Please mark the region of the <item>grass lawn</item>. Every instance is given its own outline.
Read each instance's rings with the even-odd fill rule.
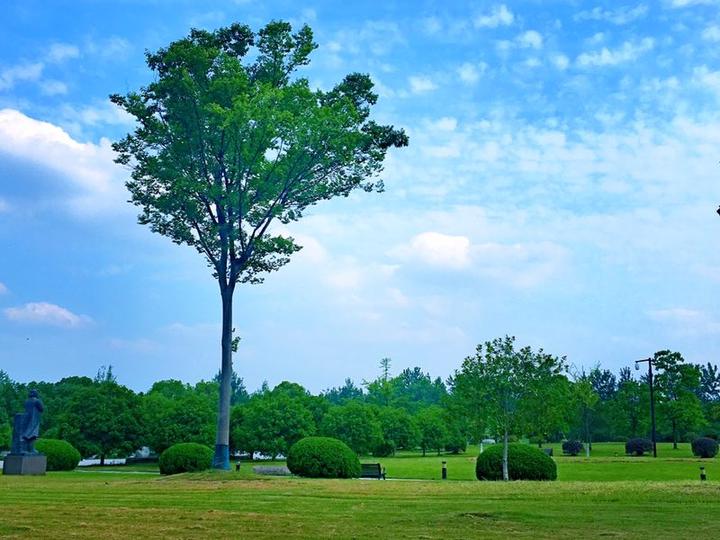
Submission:
[[[614,456],[620,445],[596,445],[592,459],[557,457],[560,482],[478,482],[473,479],[475,448],[460,456],[420,456],[411,453],[380,459],[394,480],[319,480],[261,477],[252,474],[252,465],[243,463],[240,473],[205,473],[160,477],[152,466],[98,467],[37,477],[0,476],[0,538],[284,538],[435,538],[528,537],[576,538],[582,536],[680,538],[715,538],[720,524],[720,467],[718,458],[704,461],[710,480],[702,484],[698,479],[700,460],[690,457],[687,447],[669,454],[663,446],[660,459]],[[440,462],[446,459],[451,482],[425,480],[440,477]]]
[[[171,477],[143,476],[130,473],[110,474],[99,472],[51,473],[44,477],[0,477],[0,538],[218,538],[222,537],[301,538],[335,537],[344,538],[432,538],[531,537],[574,538],[582,536],[681,538],[716,536],[720,520],[720,482],[575,482],[531,483],[340,480],[309,480],[294,478],[253,478],[250,473],[204,473]]]

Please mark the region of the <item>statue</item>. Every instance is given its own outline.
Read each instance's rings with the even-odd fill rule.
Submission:
[[[36,451],[34,445],[39,435],[39,430],[41,415],[44,409],[43,403],[39,398],[38,392],[34,389],[29,391],[29,395],[24,405],[25,412],[16,414],[14,418],[11,451],[5,459],[3,470],[3,474],[45,474],[46,466],[46,457]]]
[[[24,419],[22,431],[20,435],[21,449],[20,453],[27,454],[38,454],[34,447],[35,440],[38,438],[41,414],[44,409],[42,401],[39,398],[38,393],[35,389],[29,391],[29,396],[24,405],[25,411],[23,415]]]

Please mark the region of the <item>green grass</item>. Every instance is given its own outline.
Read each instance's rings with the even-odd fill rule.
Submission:
[[[51,473],[43,477],[0,477],[0,537],[5,538],[284,538],[472,538],[489,537],[548,538],[607,537],[630,538],[648,537],[667,538],[715,537],[720,523],[720,459],[697,461],[686,446],[675,452],[663,445],[659,459],[614,456],[622,445],[597,444],[590,459],[557,456],[559,482],[480,482],[473,480],[476,449],[469,449],[466,454],[423,457],[406,453],[390,458],[366,458],[362,461],[381,461],[395,480],[317,480],[254,476],[251,463],[243,463],[240,472],[221,473],[211,472],[161,477],[150,464],[121,467],[95,467],[71,472]],[[442,459],[447,461],[450,481],[429,481],[440,476]],[[706,467],[710,480],[701,484],[698,477],[700,463]]]
[[[53,473],[43,477],[0,477],[0,538],[204,538],[237,537],[270,538],[429,538],[530,537],[575,538],[585,536],[687,538],[696,536],[715,537],[720,513],[720,482],[572,482],[536,483],[327,480],[309,480],[294,478],[252,478],[250,473],[203,473],[170,477],[144,477],[96,472]]]

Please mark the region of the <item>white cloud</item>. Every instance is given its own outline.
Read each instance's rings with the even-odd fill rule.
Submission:
[[[680,307],[666,309],[650,310],[647,313],[650,318],[659,322],[669,324],[678,334],[685,335],[720,334],[720,322],[715,320],[708,314],[702,311]]]
[[[712,5],[716,4],[718,0],[671,0],[670,5],[674,8],[682,8],[691,6],[696,5]]]
[[[0,151],[20,159],[41,165],[59,174],[57,182],[61,182],[71,191],[65,203],[72,212],[82,215],[94,215],[109,212],[115,212],[129,209],[125,201],[127,194],[124,189],[124,170],[113,163],[114,154],[107,139],[102,139],[98,144],[78,142],[62,129],[50,123],[33,119],[14,109],[1,109],[0,114]]]
[[[529,30],[519,35],[517,39],[518,43],[521,47],[538,49],[542,48],[543,42],[542,35],[538,32],[533,30]]]
[[[423,29],[427,34],[434,35],[439,33],[442,29],[442,24],[440,20],[436,17],[427,17],[422,20]]]
[[[413,94],[420,94],[432,91],[438,88],[437,86],[430,77],[424,76],[410,76],[408,79],[410,85],[410,89]]]
[[[32,63],[26,63],[3,69],[0,73],[0,90],[5,90],[10,89],[15,86],[15,83],[27,81],[37,81],[41,76],[44,68],[44,64],[40,62],[34,62]]]
[[[81,315],[76,315],[67,309],[51,303],[43,302],[37,302],[35,303],[28,303],[20,307],[13,307],[4,309],[5,316],[12,321],[24,323],[43,324],[62,327],[73,328],[79,327],[91,321],[88,317]]]
[[[9,203],[4,199],[0,196],[0,213],[3,213],[9,211],[10,207]]]
[[[625,6],[614,9],[604,9],[600,7],[596,7],[591,10],[581,12],[575,15],[574,19],[578,21],[587,20],[606,21],[616,25],[624,25],[643,17],[648,14],[648,7],[642,3],[634,7]]]
[[[432,130],[442,131],[449,132],[455,131],[457,127],[458,123],[456,118],[452,117],[443,117],[433,122],[428,122],[428,128]]]
[[[701,35],[703,39],[708,41],[715,42],[720,41],[720,26],[716,25],[712,25],[707,27],[702,31]]]
[[[8,292],[8,288],[1,282],[0,283],[0,294],[5,294]]]
[[[457,72],[460,79],[463,83],[470,84],[475,84],[480,78],[487,68],[487,64],[482,62],[478,63],[472,63],[466,62],[457,68]]]
[[[692,81],[697,84],[714,93],[720,98],[720,71],[710,71],[707,66],[703,65],[694,69]]]
[[[51,45],[46,58],[49,62],[56,63],[62,62],[68,59],[77,58],[80,54],[78,47],[74,45],[62,43],[55,43]]]
[[[479,15],[474,20],[474,26],[477,28],[485,28],[483,27],[494,28],[500,26],[508,26],[512,24],[514,20],[514,15],[503,3],[502,5],[494,7],[489,14]]]
[[[569,61],[568,57],[563,54],[557,54],[552,57],[551,60],[553,64],[557,69],[562,70],[567,69],[569,65]]]
[[[126,57],[132,49],[132,46],[128,40],[117,36],[111,36],[111,37],[98,41],[90,39],[84,45],[84,51],[91,54],[106,58],[111,58],[116,59]]]
[[[612,50],[605,47],[598,51],[580,54],[576,61],[578,65],[582,67],[605,66],[610,66],[634,60],[654,48],[654,40],[651,38],[645,38],[638,42],[633,42],[627,41],[619,48]]]
[[[392,252],[396,255],[411,260],[415,260],[434,267],[453,269],[459,269],[466,268],[470,263],[470,240],[464,236],[449,235],[433,231],[429,231],[417,235],[412,238],[408,245],[397,248]]]
[[[40,88],[42,93],[47,96],[62,95],[67,94],[68,89],[66,84],[60,81],[54,80],[45,80],[40,83]]]

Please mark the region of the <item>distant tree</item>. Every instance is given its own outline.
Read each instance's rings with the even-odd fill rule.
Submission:
[[[342,441],[359,454],[368,454],[379,444],[383,441],[380,423],[376,418],[371,407],[357,402],[349,402],[345,405],[331,407],[325,415],[320,426],[320,435],[337,438]]]
[[[301,400],[292,398],[287,395],[268,395],[254,396],[246,403],[236,406],[233,410],[233,434],[232,439],[236,449],[251,453],[256,451],[274,458],[279,455],[286,456],[289,449],[293,444],[304,437],[314,435],[316,431],[316,427],[310,412],[303,404]]]
[[[583,436],[585,443],[586,455],[589,457],[592,446],[592,430],[595,410],[600,399],[599,395],[595,390],[590,376],[583,371],[576,374],[572,389],[572,395],[575,406],[576,416],[579,420],[582,427]]]
[[[272,222],[288,223],[299,219],[307,208],[323,200],[349,195],[354,189],[377,190],[383,185],[374,181],[389,148],[408,145],[405,132],[370,121],[370,109],[377,101],[369,75],[352,74],[328,91],[312,90],[306,78],[292,78],[297,69],[309,63],[309,54],[316,48],[310,28],[305,26],[294,34],[288,22],[272,21],[255,34],[248,26],[237,24],[211,32],[193,29],[188,36],[154,52],[146,53],[147,64],[155,74],[154,81],[137,92],[111,96],[111,100],[133,116],[139,124],[135,131],[113,145],[118,163],[131,167],[131,179],[127,184],[133,203],[141,207],[140,222],[177,243],[192,246],[205,258],[219,286],[222,301],[221,380],[214,468],[229,469],[229,433],[233,339],[232,301],[237,283],[261,283],[264,273],[280,269],[299,248],[292,239],[271,229]]]
[[[432,405],[441,405],[443,400],[447,397],[447,390],[445,385],[439,377],[433,380],[428,373],[424,373],[418,366],[412,369],[406,368],[397,376],[391,379],[392,392],[394,397],[394,404],[407,410],[412,413],[420,408],[426,407]]]
[[[684,363],[684,359],[680,353],[663,350],[655,353],[653,357],[654,363],[658,372],[656,380],[660,416],[669,422],[671,428],[673,441],[673,448],[676,450],[680,431],[688,431],[703,425],[705,421],[700,401],[697,396],[700,386],[700,371],[696,366]]]
[[[559,373],[547,377],[543,392],[533,392],[528,396],[525,408],[527,412],[526,425],[526,434],[536,441],[539,447],[544,443],[553,440],[557,440],[561,434],[567,431],[569,423],[569,411],[572,407],[572,385],[565,375]]]
[[[233,369],[231,377],[231,396],[230,401],[232,406],[245,402],[250,398],[242,378]],[[213,381],[220,385],[222,378],[222,372],[219,370],[213,379]]]
[[[326,390],[322,395],[328,400],[328,402],[334,405],[340,405],[352,400],[362,400],[364,396],[362,388],[355,385],[355,384],[350,378],[346,378],[343,386]]]
[[[446,418],[443,409],[438,406],[434,405],[420,410],[416,415],[415,418],[420,434],[420,445],[425,457],[427,450],[436,449],[439,456],[449,438],[449,432]]]
[[[159,453],[177,443],[193,442],[209,446],[213,442],[215,404],[211,397],[177,381],[164,381],[154,384],[149,393],[140,397],[141,416],[143,429],[142,442]]]
[[[648,425],[649,394],[646,386],[634,379],[629,368],[621,368],[617,391],[613,400],[610,414],[614,430],[621,435],[628,438],[636,438],[647,432]]]
[[[528,346],[515,351],[515,337],[506,336],[477,346],[475,355],[465,359],[460,369],[456,371],[451,380],[452,390],[466,406],[467,414],[477,418],[476,425],[483,423],[490,432],[503,434],[503,480],[509,480],[507,450],[510,434],[527,431],[532,406],[543,400],[549,402],[553,397],[551,381],[566,370],[565,359],[546,354],[542,349],[535,352]]]
[[[705,403],[720,403],[720,369],[715,365],[709,362],[707,364],[696,366],[700,373],[700,378],[698,392],[698,397]]]
[[[140,409],[137,396],[129,389],[114,382],[109,381],[78,388],[63,415],[63,424],[58,437],[68,441],[80,451],[83,456],[99,455],[102,465],[108,455],[126,455],[136,449],[142,435]]]
[[[593,389],[601,401],[608,401],[612,399],[617,389],[617,380],[614,374],[610,371],[606,369],[600,369],[599,365],[597,365],[589,372],[589,379]]]
[[[307,409],[312,415],[315,425],[318,426],[322,420],[330,405],[325,399],[319,396],[314,396],[300,384],[283,381],[266,394],[273,397],[285,396],[293,400],[299,401],[305,409]]]
[[[415,421],[406,410],[400,408],[382,407],[378,411],[377,416],[382,432],[382,437],[385,443],[390,445],[393,449],[393,454],[396,449],[412,449],[419,445],[421,436],[417,425]]]

